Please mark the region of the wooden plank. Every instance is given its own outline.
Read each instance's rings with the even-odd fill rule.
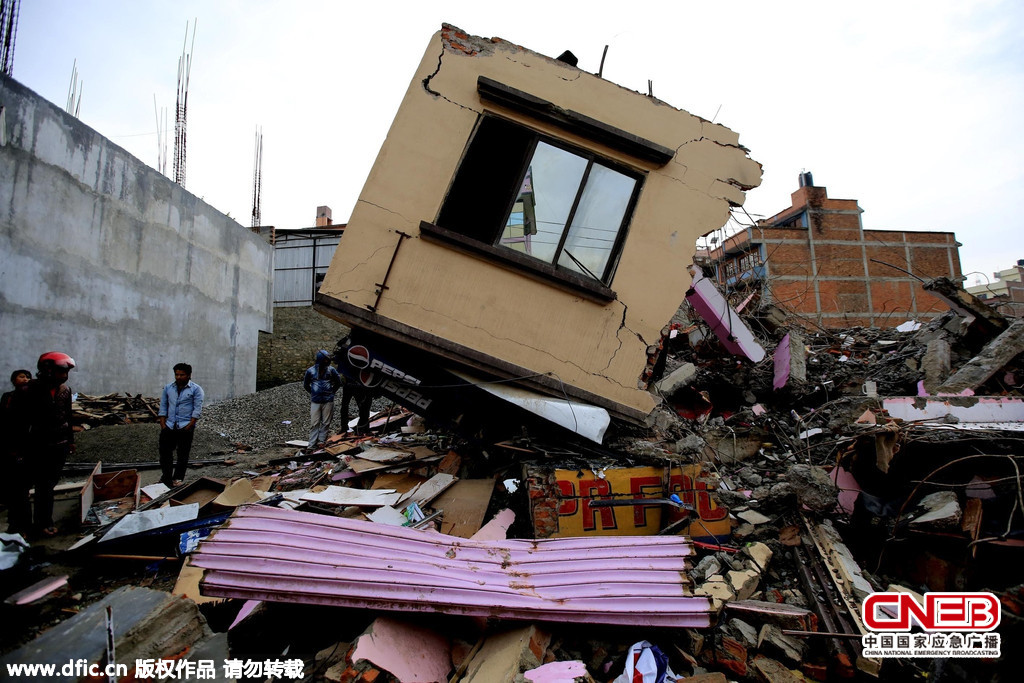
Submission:
[[[449,474],[439,473],[430,479],[411,492],[407,500],[416,503],[422,507],[429,503],[440,495],[457,481],[457,477]]]
[[[494,488],[495,482],[491,479],[468,479],[456,482],[434,500],[431,507],[444,510],[440,531],[444,534],[465,538],[469,538],[479,530],[482,525]]]
[[[316,502],[333,505],[377,507],[396,504],[402,495],[390,489],[368,490],[337,486],[328,486],[325,490],[318,493],[308,493],[302,496],[302,501]]]

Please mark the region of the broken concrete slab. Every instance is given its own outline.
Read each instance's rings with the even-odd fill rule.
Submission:
[[[760,580],[760,573],[756,570],[749,570],[737,571],[733,570],[728,572],[727,576],[730,586],[735,594],[735,599],[742,600],[748,599],[756,592],[758,584]]]
[[[806,642],[798,638],[784,634],[779,627],[771,624],[766,624],[761,627],[758,636],[758,650],[798,667],[803,660],[807,651],[807,646]]]
[[[949,342],[943,338],[937,338],[929,341],[924,355],[921,360],[921,364],[925,377],[923,381],[925,390],[933,395],[943,383],[949,378],[951,370],[951,348]]]
[[[991,378],[1016,357],[1024,352],[1024,318],[1018,318],[998,336],[987,344],[980,353],[959,369],[936,389],[937,394],[959,395],[966,390],[975,390]]]
[[[445,683],[451,668],[450,641],[434,631],[389,617],[380,617],[374,621],[356,641],[351,657],[352,662],[357,663],[361,660],[367,660],[377,668],[386,671],[395,677],[399,683]]]
[[[773,551],[764,543],[756,542],[747,544],[743,547],[742,552],[749,557],[758,571],[763,572],[767,569],[769,563],[773,556]]]
[[[738,637],[748,649],[757,647],[758,639],[758,629],[746,622],[738,618],[734,618],[727,621],[729,627]]]
[[[690,383],[696,375],[697,370],[695,365],[691,363],[685,363],[654,385],[658,393],[664,396],[672,396],[676,391]]]
[[[754,510],[750,509],[735,513],[737,517],[750,524],[755,525],[765,524],[770,522],[771,518],[764,515]]]

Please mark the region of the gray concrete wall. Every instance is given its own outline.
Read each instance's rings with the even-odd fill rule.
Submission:
[[[19,83],[0,77],[0,100],[5,120],[0,156],[0,382],[16,367],[34,368],[39,353],[55,349],[71,354],[79,364],[68,383],[76,391],[92,394],[126,391],[154,396],[172,378],[172,366],[180,360],[194,365],[193,379],[203,386],[210,402],[255,391],[259,330],[272,331],[272,248],[265,241]]]

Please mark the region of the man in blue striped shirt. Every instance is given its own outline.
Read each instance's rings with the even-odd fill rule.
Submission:
[[[191,364],[179,363],[173,367],[175,381],[166,385],[161,396],[158,418],[161,429],[159,440],[159,449],[162,472],[161,482],[170,487],[180,486],[185,476],[194,435],[195,426],[201,414],[204,397],[203,389],[197,384],[191,381],[192,369]],[[177,451],[177,463],[173,462],[175,450]]]

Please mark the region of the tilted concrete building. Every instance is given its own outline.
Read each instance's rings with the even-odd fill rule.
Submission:
[[[391,347],[391,363],[359,356],[349,371],[375,370],[386,373],[397,393],[420,395],[417,387],[395,382],[418,374],[400,367],[415,348],[439,364],[491,379],[513,379],[538,392],[601,406],[617,417],[642,421],[658,403],[643,379],[656,343],[687,291],[696,238],[726,223],[731,206],[741,205],[746,190],[759,185],[761,172],[732,131],[576,68],[500,39],[476,38],[446,24],[431,40],[364,187],[317,298],[317,310],[363,333],[372,356],[374,344]]]

